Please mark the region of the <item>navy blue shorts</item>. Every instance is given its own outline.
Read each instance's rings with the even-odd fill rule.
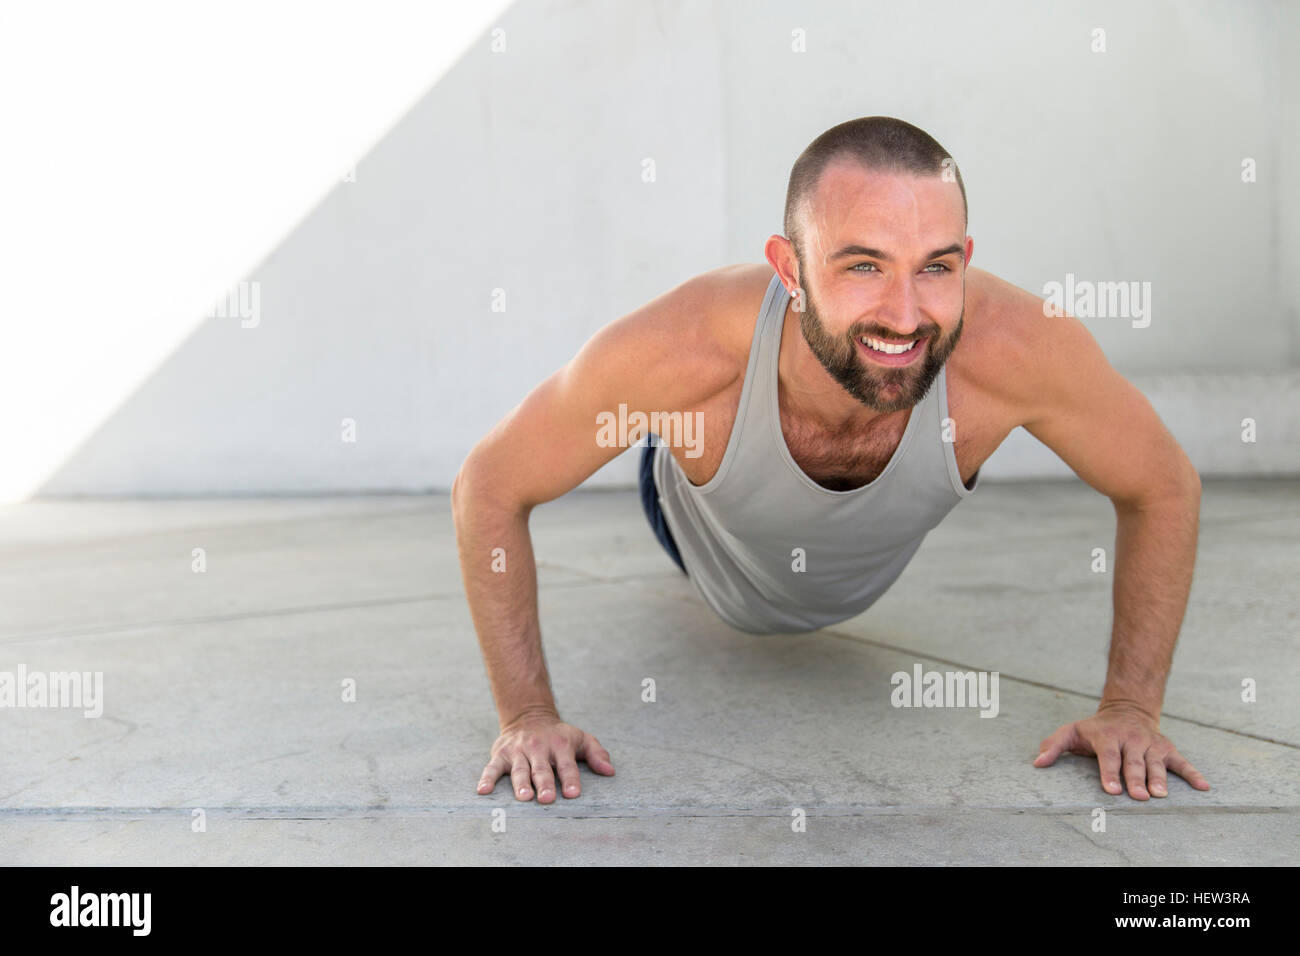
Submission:
[[[640,494],[644,512],[656,537],[670,557],[685,574],[683,561],[660,508],[652,470],[654,457],[657,447],[657,436],[651,435],[643,449],[640,462],[639,479]]]

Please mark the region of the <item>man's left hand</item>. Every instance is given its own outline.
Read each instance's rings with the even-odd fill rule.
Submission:
[[[1206,780],[1158,729],[1158,720],[1138,708],[1127,705],[1103,705],[1092,717],[1063,726],[1042,742],[1039,755],[1033,762],[1036,767],[1050,767],[1061,753],[1097,756],[1103,789],[1112,794],[1122,793],[1121,766],[1131,798],[1146,801],[1150,796],[1163,797],[1167,795],[1166,769],[1184,778],[1192,787],[1203,791],[1211,788]]]

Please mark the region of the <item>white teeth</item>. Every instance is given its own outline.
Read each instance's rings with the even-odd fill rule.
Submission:
[[[878,340],[866,337],[862,337],[860,341],[874,350],[880,351],[889,354],[900,354],[909,350],[915,345],[917,340],[910,342],[905,345],[888,344]]]

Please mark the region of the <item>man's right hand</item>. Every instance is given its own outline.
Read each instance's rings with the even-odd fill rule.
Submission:
[[[556,800],[556,772],[565,798],[576,798],[582,793],[577,760],[583,760],[596,773],[609,776],[615,773],[609,754],[593,736],[560,720],[558,715],[530,715],[517,719],[503,728],[491,751],[491,757],[483,772],[477,788],[478,794],[491,794],[500,776],[509,773],[516,800],[529,801],[536,794],[539,804],[549,804]]]

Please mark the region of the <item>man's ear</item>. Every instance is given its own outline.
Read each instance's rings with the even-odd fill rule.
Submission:
[[[769,263],[778,274],[787,288],[798,287],[799,280],[798,273],[798,263],[791,240],[784,236],[774,234],[766,241],[764,249],[765,256]]]

